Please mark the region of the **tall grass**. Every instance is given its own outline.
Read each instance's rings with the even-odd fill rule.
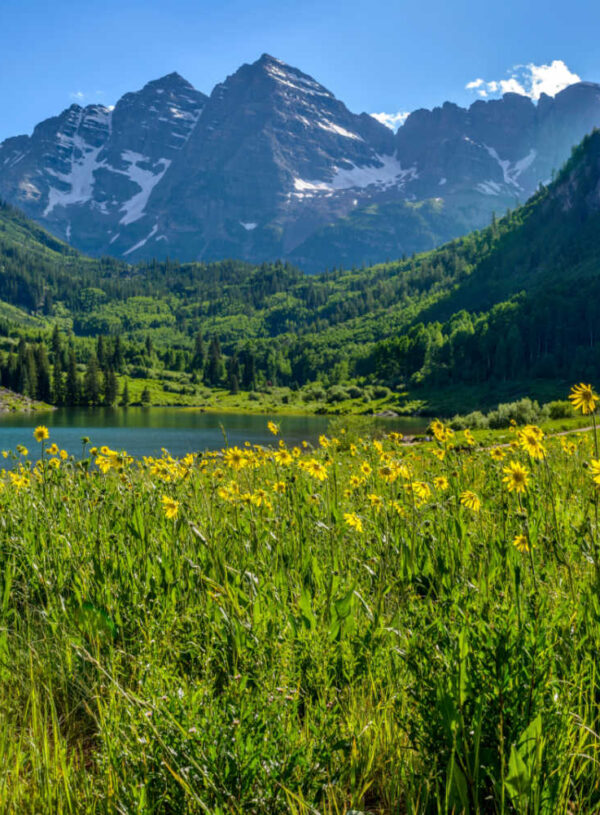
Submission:
[[[107,448],[75,462],[41,440],[46,454],[37,466],[16,451],[0,492],[0,811],[4,813],[282,813],[336,815],[343,813],[594,813],[600,810],[599,726],[600,574],[596,487],[588,464],[594,455],[591,437],[540,441],[544,453],[536,459],[515,430],[513,446],[496,452],[475,447],[470,436],[439,429],[437,442],[408,446],[392,435],[382,441],[321,438],[319,449],[289,449],[275,437],[271,449],[248,447],[174,460],[168,456],[136,462]],[[509,459],[523,463],[529,474],[525,492],[508,492],[504,469]]]

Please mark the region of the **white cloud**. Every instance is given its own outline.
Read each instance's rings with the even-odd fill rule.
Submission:
[[[478,78],[467,83],[465,89],[474,91],[483,98],[494,94],[515,93],[529,97],[536,102],[543,93],[553,96],[571,84],[581,81],[580,77],[569,69],[563,60],[553,60],[550,64],[536,65],[532,63],[514,66],[508,73],[508,78],[489,81]]]
[[[395,131],[405,122],[409,115],[409,112],[399,112],[393,113],[375,113],[369,114],[382,124]]]
[[[77,91],[75,92],[71,92],[69,95],[70,98],[78,101],[82,101],[85,97],[85,94],[81,91]]]

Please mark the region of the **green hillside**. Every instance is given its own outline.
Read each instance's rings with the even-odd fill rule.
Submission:
[[[541,189],[528,203],[485,228],[428,253],[395,262],[308,277],[284,262],[257,266],[233,260],[207,264],[181,264],[169,260],[132,266],[110,258],[90,260],[64,245],[9,207],[0,207],[0,301],[0,322],[14,344],[22,333],[29,342],[47,341],[54,324],[68,335],[79,365],[88,364],[100,335],[105,346],[112,349],[119,336],[119,374],[151,376],[158,371],[175,370],[201,384],[254,390],[270,383],[295,388],[320,381],[327,389],[353,382],[359,386],[385,386],[409,399],[425,400],[434,408],[459,387],[486,392],[488,403],[509,384],[540,381],[545,394],[549,382],[600,375],[595,327],[600,286],[600,199],[600,132],[594,132],[576,150],[553,184]],[[17,383],[3,375],[2,384],[14,387]]]

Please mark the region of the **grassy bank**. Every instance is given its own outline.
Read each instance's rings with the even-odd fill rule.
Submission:
[[[600,539],[595,438],[589,432],[551,439],[534,429],[506,431],[508,447],[489,450],[467,434],[438,426],[436,441],[406,446],[394,434],[373,442],[350,431],[320,441],[318,448],[289,449],[274,435],[271,449],[246,447],[198,457],[134,460],[105,448],[81,461],[65,458],[46,440],[43,463],[33,468],[22,451],[14,451],[17,466],[1,477],[0,599],[0,806],[1,812],[288,813],[438,813],[442,812],[595,813],[600,805],[597,765],[600,725],[597,655],[599,644]]]
[[[35,412],[53,410],[52,406],[42,402],[34,400],[28,397],[5,388],[0,387],[0,414],[4,413],[19,412]]]

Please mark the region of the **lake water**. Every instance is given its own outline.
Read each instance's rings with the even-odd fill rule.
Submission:
[[[81,455],[83,436],[89,437],[91,445],[107,445],[113,449],[124,450],[136,457],[144,455],[159,455],[164,446],[174,457],[197,451],[222,448],[225,443],[225,434],[230,445],[242,445],[247,440],[254,444],[273,444],[274,438],[267,428],[267,421],[272,420],[280,426],[282,436],[290,446],[305,440],[314,443],[320,434],[327,432],[331,416],[282,416],[204,413],[197,409],[183,408],[150,408],[130,407],[125,408],[64,408],[42,413],[14,413],[0,414],[0,450],[15,449],[17,444],[24,444],[33,456],[38,448],[32,436],[32,429],[41,424],[48,426],[51,441],[77,456]],[[384,419],[375,419],[387,429],[405,433],[423,432],[428,422],[424,419],[410,418]]]

